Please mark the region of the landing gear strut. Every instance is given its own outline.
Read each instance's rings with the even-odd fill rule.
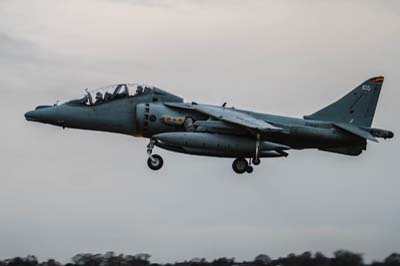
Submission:
[[[147,162],[148,166],[151,170],[158,170],[162,168],[163,164],[163,160],[161,156],[157,154],[152,154],[155,144],[155,140],[151,139],[149,144],[147,146],[147,150],[148,158]]]
[[[260,139],[260,135],[258,132],[257,136],[256,149],[254,158],[252,159],[252,163],[257,166],[258,165],[260,164],[259,153]]]

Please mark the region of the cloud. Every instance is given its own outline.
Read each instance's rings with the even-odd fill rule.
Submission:
[[[3,32],[0,32],[0,61],[3,60],[12,61],[16,61],[20,63],[25,63],[32,60],[36,58],[35,49],[35,45],[31,42],[13,37]]]

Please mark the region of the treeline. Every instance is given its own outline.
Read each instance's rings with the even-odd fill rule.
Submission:
[[[332,257],[328,257],[319,252],[314,254],[310,252],[305,252],[299,255],[293,254],[289,254],[288,256],[275,259],[271,259],[268,255],[263,254],[257,255],[253,261],[243,262],[236,262],[234,258],[220,258],[212,261],[208,261],[203,258],[195,258],[189,261],[161,264],[150,262],[150,254],[125,255],[112,252],[108,252],[104,254],[93,254],[87,253],[74,255],[69,263],[63,264],[53,259],[41,262],[34,256],[30,255],[26,257],[18,257],[4,260],[0,260],[0,266],[362,266],[366,265],[375,266],[400,266],[400,254],[394,253],[389,256],[382,261],[375,261],[369,264],[365,264],[363,260],[363,255],[344,250],[335,251]]]

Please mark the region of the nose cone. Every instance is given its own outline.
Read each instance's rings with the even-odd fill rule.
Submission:
[[[59,121],[57,113],[57,106],[40,106],[35,109],[35,110],[25,113],[25,117],[27,121],[46,123],[59,125],[61,121]]]
[[[25,117],[27,121],[35,121],[35,111],[30,111],[25,113]]]

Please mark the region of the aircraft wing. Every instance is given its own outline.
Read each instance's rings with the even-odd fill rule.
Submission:
[[[378,140],[372,135],[369,132],[359,128],[350,124],[338,123],[334,123],[333,125],[343,130],[352,134],[360,137],[374,142],[378,142]]]
[[[173,103],[164,103],[168,106],[177,108],[194,110],[201,113],[205,114],[215,119],[228,123],[264,132],[269,131],[281,131],[282,129],[264,121],[256,118],[243,112],[238,111],[234,109],[222,107],[206,105],[191,104]]]

